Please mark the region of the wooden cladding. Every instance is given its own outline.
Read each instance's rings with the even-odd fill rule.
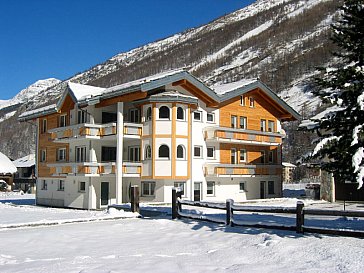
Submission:
[[[265,135],[261,134],[254,134],[247,132],[232,132],[221,129],[222,130],[216,130],[214,135],[216,139],[217,138],[230,139],[236,140],[253,141],[257,142],[276,143],[281,143],[282,140],[281,137]]]

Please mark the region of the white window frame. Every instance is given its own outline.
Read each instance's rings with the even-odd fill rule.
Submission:
[[[141,196],[155,196],[155,194],[156,182],[152,181],[142,181],[141,184]],[[145,190],[146,189],[148,192],[146,195]],[[145,188],[146,186],[148,188]]]
[[[266,127],[267,123],[265,119],[261,119],[260,122],[260,129],[262,132],[266,132]]]
[[[243,95],[241,95],[240,100],[240,104],[241,106],[245,106],[245,96]]]
[[[255,99],[253,97],[249,97],[249,107],[254,108],[255,106]]]
[[[244,164],[247,160],[247,154],[246,149],[240,149],[239,154],[239,162],[244,162]],[[243,161],[242,159],[242,155],[244,155]]]
[[[176,120],[180,121],[184,121],[186,120],[186,116],[185,109],[183,107],[179,106],[177,106],[176,111]],[[178,118],[178,109],[182,109],[183,118],[181,119],[182,118]]]
[[[128,161],[131,162],[140,162],[140,146],[128,146]],[[135,156],[135,154],[137,158],[131,158],[133,157]]]
[[[170,148],[167,144],[161,144],[158,149],[158,159],[165,160],[169,160],[171,156],[170,153],[171,153]],[[167,146],[168,148],[168,157],[160,157],[160,148],[163,146]]]
[[[237,164],[237,152],[236,148],[231,148],[230,151],[230,163],[233,164]],[[233,160],[234,157],[234,162]]]
[[[174,183],[174,187],[177,188],[183,189],[182,190],[182,195],[180,196],[185,197],[186,197],[186,182],[175,181]]]
[[[194,111],[193,114],[193,120],[197,122],[202,122],[202,111]],[[200,118],[198,119],[197,120],[195,114],[199,114]]]
[[[239,119],[239,123],[240,129],[247,129],[247,117],[243,116],[240,116]],[[242,121],[243,119],[243,123],[242,125]]]
[[[246,181],[240,181],[239,184],[239,192],[247,192],[246,187],[247,184]],[[243,189],[241,189],[241,185],[243,185]]]
[[[210,159],[215,159],[215,147],[213,146],[208,146],[207,149],[207,158]],[[213,156],[211,156],[213,157],[209,156],[209,151],[208,153],[209,149],[212,149],[213,151]]]
[[[185,160],[186,158],[186,150],[184,145],[180,144],[178,146],[177,144],[176,153],[176,159],[179,160]],[[183,155],[182,157],[178,157],[178,147],[181,146],[183,151]]]
[[[274,132],[275,122],[272,120],[268,120],[268,132]]]
[[[62,161],[62,162],[66,161],[66,148],[62,147],[64,148],[58,148],[57,151],[57,161]]]
[[[67,125],[67,114],[63,114],[59,116],[59,127],[66,127]]]
[[[40,162],[46,162],[47,160],[47,153],[46,149],[41,149],[40,154]]]
[[[65,180],[59,180],[58,183],[58,191],[64,191]]]
[[[206,196],[215,196],[215,181],[207,181],[206,184]],[[208,193],[209,189],[209,188],[210,187],[212,186],[212,193]],[[213,184],[209,186],[210,182],[211,184]]]
[[[209,113],[208,111],[207,116],[206,122],[209,123],[215,123],[215,113]],[[209,115],[210,116],[212,117],[212,121],[207,120],[209,119]]]
[[[76,146],[75,149],[75,161],[78,162],[86,162],[87,153],[86,146]]]
[[[203,156],[203,147],[199,145],[195,145],[194,148],[194,151],[193,152],[194,158],[202,158]],[[196,155],[196,150],[195,150],[197,147],[200,151],[200,155]]]
[[[170,120],[171,118],[171,111],[170,107],[169,107],[166,105],[161,105],[158,109],[158,119],[161,120]],[[168,117],[160,117],[160,110],[162,107],[166,107],[168,110]]]
[[[77,114],[77,124],[82,124],[87,123],[88,115],[87,111],[85,110],[78,109]]]
[[[86,192],[86,182],[82,181],[79,181],[78,187],[78,191],[81,192]],[[83,187],[80,185],[85,185]],[[85,189],[82,189],[83,188]]]
[[[150,145],[148,144],[146,145],[145,146],[145,159],[146,159],[148,160],[152,158],[152,150]]]
[[[237,116],[235,115],[231,115],[231,128],[237,128]]]

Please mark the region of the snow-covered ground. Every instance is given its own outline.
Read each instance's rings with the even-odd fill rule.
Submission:
[[[109,215],[103,211],[90,211],[49,208],[14,204],[26,200],[31,200],[35,195],[8,194],[0,193],[0,202],[12,200],[13,204],[0,203],[0,265],[0,272],[190,272],[334,272],[363,272],[364,261],[362,257],[364,249],[364,239],[329,236],[314,234],[299,235],[294,232],[251,228],[233,227],[200,221],[186,220],[171,220],[169,216],[154,218],[127,218],[114,220],[64,224],[65,220],[95,219],[102,220]],[[298,199],[281,198],[259,203],[253,202],[249,205],[258,206],[294,206]],[[49,222],[59,225],[30,227],[4,228],[6,224],[44,223]],[[326,208],[340,205],[319,201],[305,200],[305,205]],[[248,217],[257,220],[260,215],[254,214]],[[357,204],[356,208],[364,209],[362,204]],[[277,220],[272,218],[264,218],[270,221]],[[125,216],[127,212],[120,212]],[[209,213],[205,210],[201,213]],[[330,222],[335,225],[336,221]]]

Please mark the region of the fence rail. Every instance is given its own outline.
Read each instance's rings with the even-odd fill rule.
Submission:
[[[289,207],[285,208],[279,207],[271,207],[267,208],[261,207],[249,207],[234,204],[234,200],[228,199],[225,204],[203,202],[189,201],[181,199],[181,192],[174,188],[172,191],[172,219],[186,218],[217,223],[223,223],[229,226],[237,226],[261,228],[285,230],[290,230],[302,234],[305,232],[327,234],[354,237],[364,237],[364,231],[360,230],[317,227],[314,227],[305,225],[305,215],[326,216],[360,217],[364,217],[364,211],[348,211],[326,210],[312,209],[304,208],[303,202],[299,201],[297,202],[296,207]],[[296,214],[296,225],[265,224],[257,223],[244,223],[235,219],[234,218],[234,211],[237,212],[268,213],[289,214]],[[226,210],[226,218],[224,221],[220,218],[203,215],[199,215],[188,213],[182,211],[182,205],[184,205],[222,210]]]

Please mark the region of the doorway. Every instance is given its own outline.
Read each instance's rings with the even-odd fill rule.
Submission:
[[[104,206],[109,204],[109,182],[101,182],[101,206]]]
[[[261,181],[260,184],[260,199],[265,199],[266,197],[266,192],[265,187],[266,189],[266,183],[265,181]]]
[[[199,182],[194,182],[194,201],[201,201],[201,184],[203,183]]]

